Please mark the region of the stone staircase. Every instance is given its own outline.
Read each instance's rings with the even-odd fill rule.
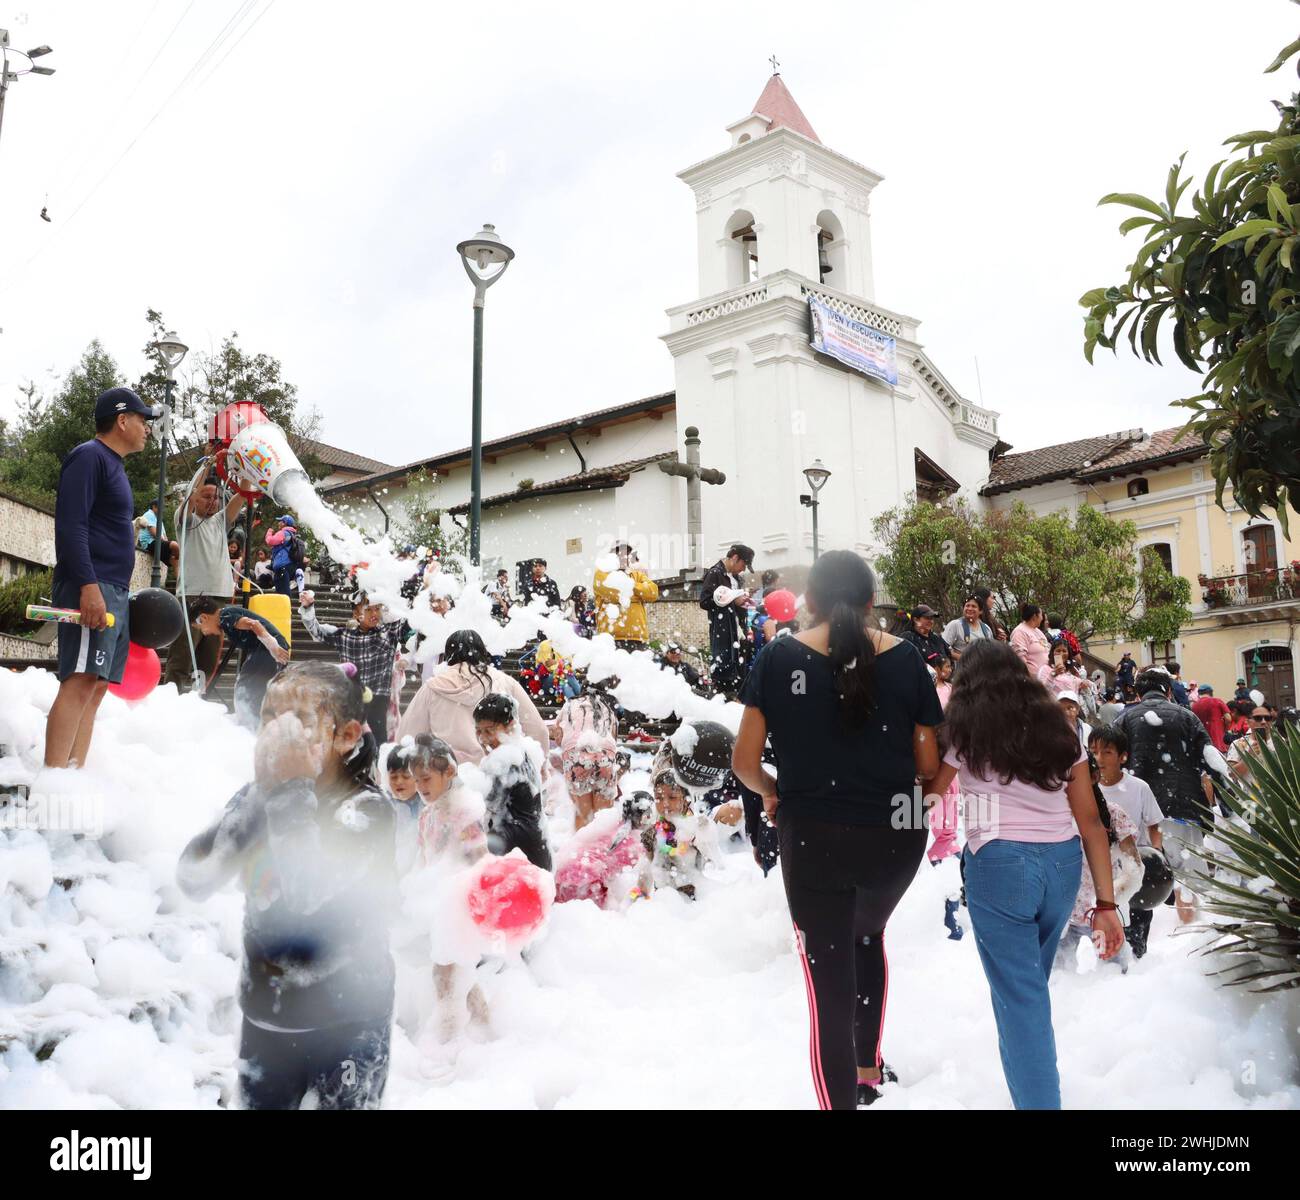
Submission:
[[[651,752],[662,738],[672,733],[679,723],[677,719],[653,720],[633,714],[629,719],[626,715],[620,724],[620,743],[631,752]],[[351,599],[344,592],[322,585],[314,588],[316,616],[322,623],[340,626],[346,625],[352,616]],[[314,641],[302,623],[295,599],[293,608],[291,650],[293,661],[313,660],[338,661],[335,651],[328,645]],[[233,693],[237,667],[236,656],[231,659],[208,690],[207,698],[221,703],[233,712]],[[498,665],[501,670],[521,682],[521,660],[527,649],[522,647],[503,656]],[[403,713],[422,685],[418,672],[410,671],[402,691],[400,706]],[[534,701],[543,720],[550,722],[561,707],[536,696]],[[641,740],[636,735],[639,730],[651,740]]]

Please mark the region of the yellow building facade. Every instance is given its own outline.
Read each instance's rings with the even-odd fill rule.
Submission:
[[[991,506],[1004,507],[1019,499],[1040,513],[1088,504],[1115,520],[1131,520],[1137,527],[1136,553],[1158,554],[1173,573],[1190,582],[1192,617],[1174,642],[1156,646],[1094,636],[1087,648],[1104,661],[1116,662],[1127,650],[1138,664],[1178,662],[1184,682],[1212,683],[1218,697],[1230,700],[1240,677],[1280,708],[1296,705],[1297,627],[1300,621],[1300,518],[1293,520],[1289,539],[1274,514],[1254,518],[1234,504],[1231,489],[1225,491],[1222,508],[1215,501],[1215,485],[1204,444],[1169,429],[1148,435],[1139,430],[1006,456],[994,462],[990,482],[983,491]]]

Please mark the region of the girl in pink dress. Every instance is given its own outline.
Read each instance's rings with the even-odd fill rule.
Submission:
[[[933,840],[927,851],[927,858],[932,865],[936,865],[945,858],[959,852],[958,833],[958,807],[959,785],[955,778],[943,795],[929,810],[928,817]],[[936,653],[929,658],[928,664],[935,673],[935,685],[941,707],[946,708],[952,688],[951,681],[953,669],[951,661]]]

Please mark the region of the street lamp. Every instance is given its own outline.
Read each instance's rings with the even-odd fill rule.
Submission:
[[[457,248],[467,274],[476,287],[474,297],[471,476],[470,525],[470,561],[477,566],[480,559],[481,482],[482,458],[482,369],[483,315],[486,290],[503,275],[515,253],[502,242],[491,224],[486,224],[477,235],[458,244]]]
[[[157,422],[156,429],[160,450],[158,497],[158,526],[155,532],[154,549],[154,561],[151,573],[151,587],[160,588],[162,582],[161,567],[163,523],[165,504],[167,450],[167,437],[170,431],[172,408],[171,404],[175,370],[186,355],[188,348],[173,332],[167,331],[152,347],[159,355],[166,372],[165,399],[163,413]]]
[[[819,556],[818,513],[819,502],[818,494],[830,476],[830,471],[817,457],[811,465],[803,470],[803,474],[811,491],[811,495],[800,495],[800,503],[812,509],[813,558],[815,562]]]
[[[9,43],[9,32],[0,28],[0,127],[2,127],[6,92],[10,83],[14,81],[21,75],[32,73],[44,76],[52,76],[55,72],[55,68],[33,65],[32,61],[52,52],[51,47],[43,45],[26,52],[12,50]],[[10,55],[27,59],[29,64],[27,68],[10,70]]]

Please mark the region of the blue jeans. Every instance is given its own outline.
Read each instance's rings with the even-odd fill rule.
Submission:
[[[1064,842],[1034,843],[992,840],[973,855],[968,847],[963,853],[966,894],[975,941],[990,988],[1005,1077],[1016,1109],[1060,1109],[1060,1091],[1048,985],[1057,947],[1078,893],[1083,857],[1078,836]]]

